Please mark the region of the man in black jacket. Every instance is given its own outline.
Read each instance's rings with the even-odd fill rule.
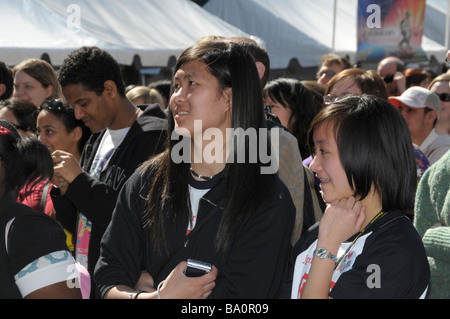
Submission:
[[[126,181],[140,164],[154,154],[160,153],[163,149],[166,136],[167,124],[166,115],[158,104],[137,107],[126,97],[124,84],[118,63],[107,52],[95,47],[83,47],[73,52],[63,61],[58,76],[64,97],[74,109],[76,118],[82,120],[91,130],[93,134],[84,149],[79,164],[71,154],[57,150],[53,154],[55,176],[52,181],[55,186],[51,193],[56,217],[65,228],[73,231],[76,241],[75,258],[87,268],[92,276],[100,251],[100,241],[109,223],[120,190]],[[95,295],[93,288],[91,296]]]

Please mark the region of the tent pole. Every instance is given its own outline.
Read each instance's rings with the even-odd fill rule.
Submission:
[[[446,22],[445,39],[445,46],[447,50],[450,49],[450,12],[450,0],[447,0],[447,17]]]
[[[333,17],[333,22],[332,39],[332,47],[331,47],[333,54],[335,51],[335,42],[336,30],[336,26],[337,8],[337,0],[334,0]],[[450,0],[448,0],[449,1],[450,3]]]

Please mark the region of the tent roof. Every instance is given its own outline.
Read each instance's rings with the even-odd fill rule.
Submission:
[[[292,58],[297,58],[302,67],[309,67],[318,65],[323,54],[334,52],[342,56],[348,55],[352,62],[356,62],[357,38],[357,7],[358,1],[352,0],[341,0],[337,1],[335,44],[333,51],[333,14],[334,0],[307,0],[303,1],[293,0],[237,0],[231,1],[209,0],[203,8],[244,31],[260,38],[264,41],[271,60],[271,68],[285,68]],[[444,46],[427,36],[427,25],[437,22],[442,30],[445,25],[445,18],[443,15],[425,18],[425,32],[422,47],[427,54],[433,54],[439,59],[445,59],[446,50]]]
[[[28,58],[39,58],[47,52],[53,65],[59,65],[70,52],[82,46],[97,46],[111,53],[121,64],[131,65],[135,55],[139,55],[142,66],[149,67],[157,67],[166,66],[171,56],[177,57],[185,49],[204,36],[212,34],[227,36],[249,36],[248,34],[212,15],[190,0],[130,0],[126,1],[114,0],[0,0],[1,13],[0,26],[2,33],[0,40],[0,60],[9,65],[14,65]]]

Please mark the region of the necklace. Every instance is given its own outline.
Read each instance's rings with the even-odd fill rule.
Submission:
[[[220,172],[214,175],[210,176],[205,176],[201,175],[196,172],[191,168],[190,167],[190,171],[192,175],[198,178],[202,179],[206,181],[208,181],[212,179],[219,174],[220,174]]]
[[[349,252],[350,250],[357,240],[359,238],[364,234],[369,227],[370,226],[378,219],[382,217],[386,214],[384,211],[380,211],[369,223],[357,236],[352,242],[345,252],[339,259],[335,264],[334,270],[335,269],[337,268],[339,264]]]
[[[137,110],[134,115],[128,123],[126,127],[130,127],[132,124],[136,119],[140,111],[140,108],[137,108]]]

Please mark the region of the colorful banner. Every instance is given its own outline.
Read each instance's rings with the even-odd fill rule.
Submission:
[[[419,60],[426,59],[426,55],[421,47],[426,4],[426,0],[359,0],[358,7],[358,42],[357,57],[358,61],[378,61],[387,56],[396,56],[405,60]]]

